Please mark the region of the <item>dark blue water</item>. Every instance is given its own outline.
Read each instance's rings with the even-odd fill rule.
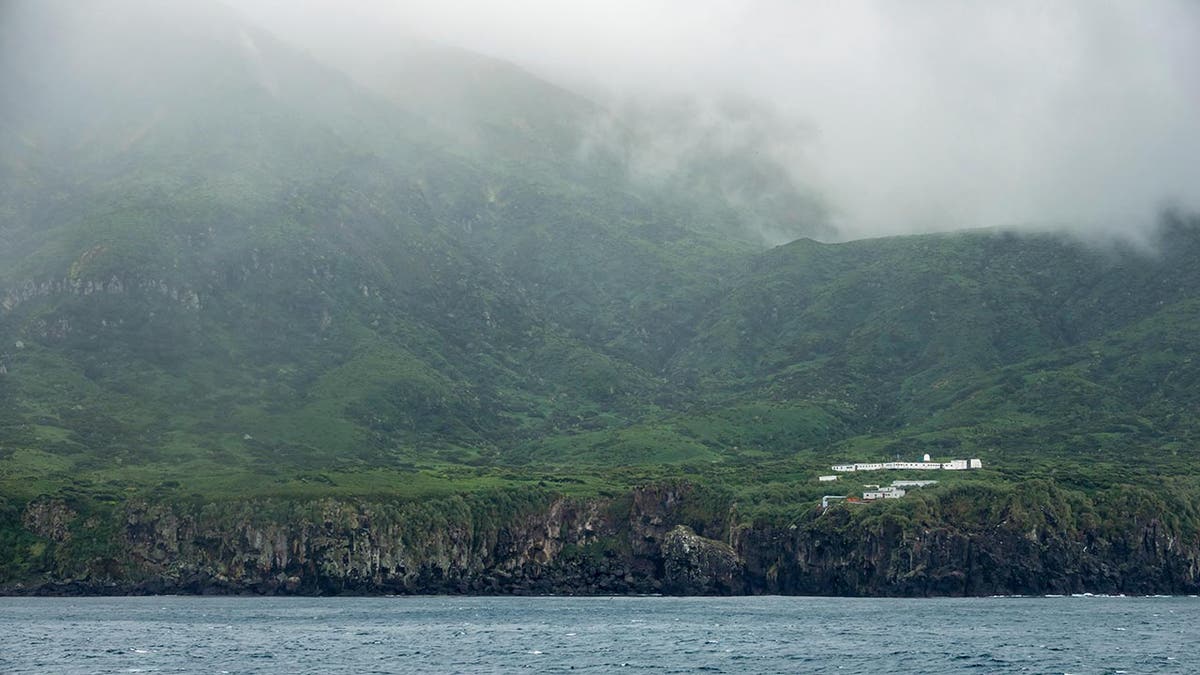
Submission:
[[[0,673],[325,673],[632,671],[746,673],[994,673],[1200,673],[1200,600],[1193,598],[994,598],[990,599],[672,598],[228,598],[158,597],[59,599],[0,598]]]

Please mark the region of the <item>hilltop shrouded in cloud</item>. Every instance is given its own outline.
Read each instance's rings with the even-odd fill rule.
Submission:
[[[635,158],[643,170],[674,166],[670,152],[693,153],[679,142],[698,137],[719,147],[745,140],[744,116],[716,126],[710,113],[731,101],[753,101],[800,133],[774,134],[769,127],[755,148],[781,164],[802,193],[818,192],[830,221],[844,238],[964,227],[1021,225],[1137,235],[1165,205],[1195,208],[1200,202],[1200,7],[1182,0],[1131,3],[1112,2],[908,3],[860,0],[849,2],[553,2],[546,0],[493,3],[459,0],[353,3],[237,0],[234,4],[271,29],[322,54],[361,52],[375,41],[413,34],[513,61],[617,110],[693,110],[696,115],[675,119],[669,136],[644,145],[655,155]]]

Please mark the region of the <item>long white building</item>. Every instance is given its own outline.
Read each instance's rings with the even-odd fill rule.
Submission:
[[[929,461],[927,454],[925,461],[908,462],[859,463],[832,465],[832,470],[836,472],[848,472],[886,470],[966,470],[982,468],[982,462],[979,458],[965,459],[958,459],[941,462]]]

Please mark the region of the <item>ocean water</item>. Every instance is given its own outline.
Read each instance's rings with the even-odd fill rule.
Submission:
[[[610,598],[425,597],[347,598],[217,598],[168,596],[135,598],[0,598],[0,673],[303,673],[512,672],[823,673],[1200,673],[1200,600],[1193,598],[1090,597],[943,599],[853,599],[789,597],[711,598],[614,597]]]

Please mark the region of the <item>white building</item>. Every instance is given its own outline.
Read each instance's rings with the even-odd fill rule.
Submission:
[[[928,461],[929,455],[925,455],[926,461],[914,462],[859,463],[834,465],[830,468],[837,472],[871,471],[882,470],[965,470],[982,468],[982,461],[976,458],[970,459],[957,459],[944,462],[938,462]]]
[[[902,470],[906,469],[925,470],[942,468],[942,464],[937,462],[891,462],[883,464],[885,469]]]
[[[839,476],[835,475],[827,475],[823,476],[819,476],[819,482],[830,482],[838,480]]]
[[[897,499],[905,496],[906,492],[904,489],[892,486],[885,487],[875,486],[866,486],[868,489],[863,492],[863,499],[868,501],[882,499]]]

